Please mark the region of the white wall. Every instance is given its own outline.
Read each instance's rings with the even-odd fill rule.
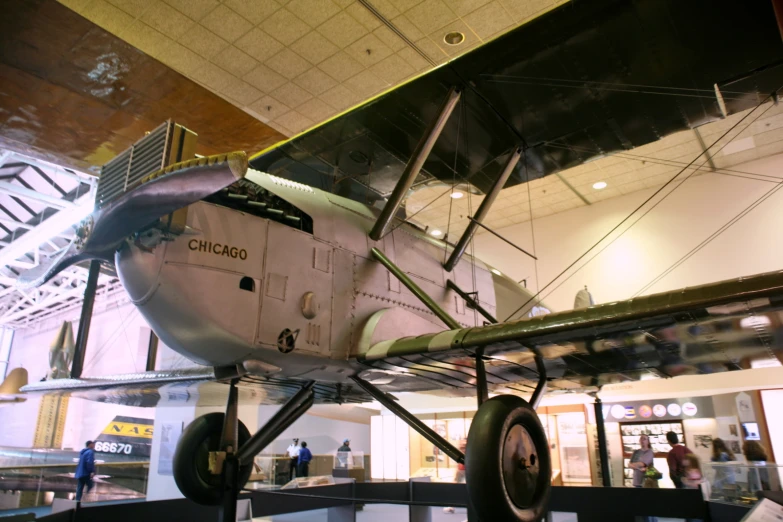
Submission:
[[[553,310],[571,310],[576,291],[587,285],[597,303],[628,299],[680,258],[716,231],[747,206],[775,185],[771,183],[710,173],[692,177],[681,185],[613,244],[590,261],[591,257],[605,247],[615,234],[593,251],[570,272],[586,264],[584,268],[558,288],[564,277],[541,294]],[[535,251],[538,258],[538,282],[534,261],[488,233],[479,234],[475,240],[477,256],[517,280],[528,278],[528,288],[534,290],[544,286],[620,222],[653,193],[652,189],[623,196],[534,220],[535,246],[533,245],[530,222],[499,229],[499,233],[528,251]],[[783,268],[783,243],[776,238],[783,224],[783,214],[779,210],[783,195],[780,190],[645,293],[653,293],[775,270]],[[733,167],[732,170],[783,177],[783,154]],[[636,220],[634,216],[620,231]]]

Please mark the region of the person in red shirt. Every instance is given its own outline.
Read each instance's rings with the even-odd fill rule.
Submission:
[[[680,489],[685,487],[682,480],[685,473],[685,466],[684,462],[686,455],[694,453],[684,445],[679,443],[678,435],[674,431],[669,431],[666,435],[667,440],[672,448],[667,456],[667,461],[669,469],[669,474],[676,488]]]

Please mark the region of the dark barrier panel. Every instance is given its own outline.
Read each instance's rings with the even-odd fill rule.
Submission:
[[[699,490],[647,489],[584,487],[553,487],[550,511],[577,513],[579,522],[635,522],[636,517],[653,517],[687,519],[698,519],[711,522],[738,522],[747,512],[748,508],[726,504],[704,502]],[[462,484],[415,482],[341,484],[277,492],[259,491],[243,494],[241,498],[251,498],[254,517],[260,517],[349,505],[355,502],[360,504],[383,503],[441,506],[466,506],[466,486]],[[192,522],[217,522],[218,508],[198,505],[185,499],[118,504],[83,507],[72,521],[70,512],[52,515],[38,519],[47,522],[151,522],[177,520]]]

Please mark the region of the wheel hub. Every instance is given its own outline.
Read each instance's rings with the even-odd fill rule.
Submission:
[[[516,506],[520,508],[528,508],[533,502],[535,496],[539,473],[539,456],[533,440],[525,427],[518,424],[511,427],[508,432],[505,439],[502,456],[502,467],[504,483],[509,496]]]

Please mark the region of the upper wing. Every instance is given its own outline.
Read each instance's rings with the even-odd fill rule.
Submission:
[[[740,8],[734,0],[592,0],[588,2],[569,2],[466,54],[252,158],[251,167],[360,200],[389,196],[426,128],[452,86],[463,89],[459,103],[425,163],[416,183],[466,181],[485,193],[502,171],[505,154],[524,144],[526,154],[505,186],[510,186],[578,165],[593,157],[628,150],[755,106],[783,83],[783,67],[774,67],[783,53],[783,47],[770,1],[743,2]]]
[[[461,329],[376,343],[358,359],[369,367],[368,377],[379,371],[414,375],[454,387],[469,387],[476,384],[473,354],[476,348],[484,346],[489,385],[526,391],[536,380],[533,347],[545,357],[551,388],[573,388],[639,379],[650,372],[663,376],[730,371],[749,367],[749,360],[774,357],[783,360],[783,272],[771,273],[642,297],[630,300],[488,326]]]
[[[24,394],[45,394],[62,395],[102,402],[144,407],[187,405],[212,406],[225,406],[228,392],[227,382],[238,377],[239,399],[241,404],[281,404],[295,394],[306,382],[294,379],[257,377],[248,375],[240,375],[233,369],[216,369],[209,367],[198,367],[185,369],[152,371],[95,378],[73,379],[56,379],[23,386],[21,390]],[[353,384],[338,385],[319,382],[315,387],[315,403],[367,402],[372,399]]]

